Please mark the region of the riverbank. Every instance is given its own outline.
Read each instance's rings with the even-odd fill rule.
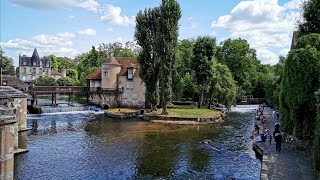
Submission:
[[[308,180],[308,179],[312,180],[313,178],[310,156],[310,152],[307,150],[298,149],[290,143],[282,143],[281,153],[276,152],[275,147],[275,143],[273,139],[271,145],[269,143],[269,139],[267,139],[266,142],[254,142],[254,146],[255,150],[262,153],[261,175],[259,179],[275,179],[290,180],[301,179]],[[265,108],[264,112],[264,116],[265,116],[268,122],[266,126],[271,134],[272,134],[275,128],[274,126],[276,121],[277,120],[272,118],[272,110],[269,108]],[[260,120],[255,123],[260,127],[260,131],[262,131],[263,127]]]
[[[187,125],[191,124],[195,125],[196,124],[202,124],[219,123],[223,122],[224,114],[220,111],[215,110],[211,109],[203,108],[198,109],[197,107],[190,105],[186,106],[186,105],[176,105],[168,107],[168,115],[161,115],[162,109],[158,109],[157,111],[153,112],[146,113],[144,109],[138,110],[123,108],[115,108],[109,109],[105,111],[105,116],[113,118],[118,118],[122,119],[127,118],[139,118],[153,122],[157,123],[178,124],[183,124]]]

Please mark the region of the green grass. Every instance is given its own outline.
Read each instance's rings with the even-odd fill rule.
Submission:
[[[168,106],[168,116],[184,117],[191,118],[197,118],[201,117],[202,118],[215,117],[219,117],[221,113],[220,111],[208,109],[206,108],[200,108],[200,109],[195,106],[181,105],[179,105],[174,106]],[[157,114],[161,115],[162,111],[162,109],[158,109],[157,112]]]
[[[134,112],[139,111],[137,109],[123,108],[111,108],[105,111],[116,114],[122,114]]]

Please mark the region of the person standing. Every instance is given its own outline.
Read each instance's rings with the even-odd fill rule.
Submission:
[[[279,152],[279,154],[281,150],[282,136],[282,135],[279,129],[277,127],[273,133],[274,138],[276,143],[276,152]]]
[[[272,114],[273,119],[275,119],[276,113],[275,109],[274,111],[273,109]]]

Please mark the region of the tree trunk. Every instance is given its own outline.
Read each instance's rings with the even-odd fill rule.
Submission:
[[[205,84],[203,81],[202,86],[201,93],[199,101],[198,108],[202,108],[201,107],[203,103],[203,99],[204,93]]]

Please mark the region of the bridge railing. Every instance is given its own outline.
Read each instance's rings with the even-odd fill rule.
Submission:
[[[33,93],[71,93],[87,93],[85,92],[94,93],[114,93],[118,92],[118,89],[116,88],[107,88],[95,87],[91,87],[75,86],[33,86],[35,87],[30,87],[28,90],[28,92]]]

